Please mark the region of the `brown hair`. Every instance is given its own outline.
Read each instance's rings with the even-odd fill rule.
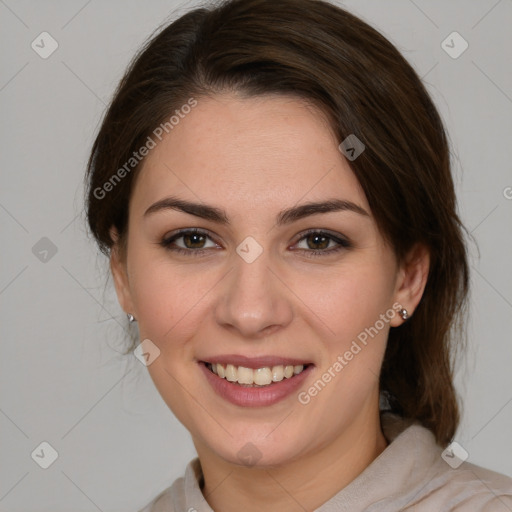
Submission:
[[[107,256],[114,243],[109,234],[110,226],[116,226],[122,247],[126,238],[129,202],[139,164],[106,190],[104,186],[146,141],[158,125],[193,97],[200,97],[222,91],[237,91],[249,96],[272,94],[293,94],[313,102],[327,115],[340,142],[354,133],[367,148],[351,165],[367,197],[370,207],[383,236],[390,242],[399,260],[418,242],[427,246],[430,252],[430,270],[424,294],[413,316],[400,327],[391,329],[380,379],[381,390],[387,397],[391,410],[405,417],[417,420],[433,432],[439,444],[447,444],[453,437],[459,421],[459,411],[453,383],[452,363],[453,349],[463,338],[463,316],[468,287],[468,266],[462,226],[457,215],[447,136],[438,112],[417,74],[391,43],[373,28],[345,10],[320,0],[230,0],[213,7],[195,9],[164,28],[145,45],[134,59],[117,89],[92,148],[87,175],[87,210],[89,226],[101,249]]]

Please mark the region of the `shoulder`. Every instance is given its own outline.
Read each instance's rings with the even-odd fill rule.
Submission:
[[[137,512],[174,512],[177,510],[174,506],[173,486],[180,480],[178,478],[173,485],[162,492],[148,504],[142,509]]]
[[[202,473],[199,459],[195,458],[187,465],[184,476],[176,479],[172,485],[161,493],[142,509],[137,512],[201,512],[203,511],[210,512],[211,510],[207,505],[202,495],[200,488]]]
[[[433,510],[460,512],[512,512],[512,478],[461,459],[452,459],[456,455],[453,449],[444,449],[436,444],[433,434],[426,428],[417,424],[408,424],[396,416],[388,416],[384,422],[385,432],[392,441],[383,454],[384,469],[388,475],[385,496],[380,502],[396,508],[398,503],[400,511],[429,512]],[[381,510],[389,510],[381,506]]]
[[[431,498],[442,504],[444,510],[460,512],[466,511],[477,512],[512,512],[512,478],[471,463],[465,462],[455,469],[451,468],[446,462],[440,461],[435,465],[431,481],[427,483],[424,495],[430,492]]]
[[[411,510],[438,510],[458,512],[512,512],[512,478],[469,462],[458,460],[454,466],[450,465],[447,453],[453,454],[452,450],[444,450],[432,441],[430,460],[423,454],[424,460],[430,461],[424,467],[423,483],[416,489],[420,491],[417,496],[411,503]],[[422,458],[416,461],[418,466],[422,466]],[[425,443],[424,448],[430,443]]]

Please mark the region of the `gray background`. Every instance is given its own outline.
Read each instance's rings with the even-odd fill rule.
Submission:
[[[172,415],[155,390],[146,369],[132,356],[119,355],[126,342],[125,320],[107,279],[107,263],[86,235],[82,205],[82,179],[88,152],[106,104],[134,51],[167,17],[175,18],[194,3],[170,1],[44,1],[0,0],[0,31],[2,63],[0,74],[1,146],[0,220],[2,248],[0,275],[1,340],[0,451],[0,511],[136,511],[183,473],[185,465],[196,454],[187,432]],[[512,342],[512,274],[509,267],[512,247],[512,177],[510,157],[512,106],[511,39],[512,1],[353,0],[343,4],[385,34],[400,49],[424,79],[444,119],[451,137],[461,217],[478,242],[480,254],[471,247],[472,286],[468,355],[457,374],[457,387],[465,401],[464,417],[456,439],[469,453],[469,461],[512,475]],[[60,454],[54,464],[44,471],[30,456],[42,441],[48,441]],[[30,46],[42,31],[48,31],[60,46],[48,59],[42,59]],[[469,43],[469,48],[455,60],[444,51],[440,43],[455,30]],[[44,255],[45,241],[33,248],[43,236],[51,240],[58,252]]]

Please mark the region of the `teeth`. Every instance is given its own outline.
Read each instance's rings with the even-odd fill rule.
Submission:
[[[242,385],[251,386],[264,386],[269,385],[273,382],[279,382],[286,378],[290,378],[301,373],[304,369],[304,365],[281,365],[270,367],[264,367],[256,369],[247,368],[242,366],[237,367],[231,364],[224,365],[217,363],[207,365],[213,373],[217,374],[220,378],[224,378],[231,382],[236,382]]]
[[[273,382],[272,377],[272,370],[267,367],[263,367],[265,368],[260,368],[252,371],[253,375],[253,383],[259,385],[268,385]]]
[[[237,380],[239,384],[253,384],[254,382],[254,371],[251,369],[243,367],[238,367],[238,373],[237,371],[238,376]]]
[[[274,366],[272,369],[272,379],[274,382],[278,382],[284,379],[284,368],[281,364],[280,366]]]
[[[229,364],[226,366],[225,373],[225,377],[228,381],[233,382],[237,382],[238,375],[237,370],[233,365]]]

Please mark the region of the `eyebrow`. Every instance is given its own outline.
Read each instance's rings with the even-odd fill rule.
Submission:
[[[332,199],[320,202],[311,202],[280,211],[276,218],[276,224],[279,226],[290,224],[296,221],[314,214],[335,212],[350,211],[359,214],[363,216],[370,217],[369,213],[361,207],[351,201],[338,199]],[[182,212],[223,225],[229,225],[230,221],[225,211],[220,208],[204,204],[196,203],[172,197],[168,197],[158,201],[150,206],[144,213],[144,218],[157,212],[168,210],[174,210]]]

